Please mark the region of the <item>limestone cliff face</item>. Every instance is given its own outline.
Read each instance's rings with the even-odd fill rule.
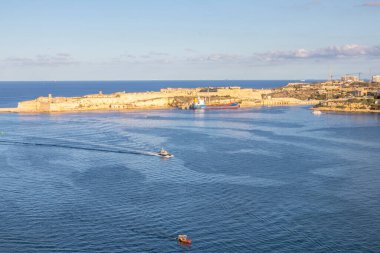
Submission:
[[[58,112],[81,111],[104,110],[150,109],[169,108],[175,107],[180,108],[188,108],[189,104],[197,97],[202,97],[210,104],[218,104],[232,102],[239,102],[242,107],[248,107],[266,105],[308,104],[316,103],[312,101],[305,101],[292,98],[269,98],[266,96],[272,92],[270,89],[243,89],[239,87],[223,87],[221,88],[197,88],[193,89],[181,88],[170,88],[162,89],[158,92],[151,92],[129,93],[122,92],[110,94],[93,94],[80,97],[40,97],[34,100],[19,102],[17,108],[10,109],[7,111],[22,112]]]

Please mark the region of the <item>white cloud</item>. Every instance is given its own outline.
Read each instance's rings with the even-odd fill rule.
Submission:
[[[188,53],[196,53],[197,51],[191,48],[185,48],[184,51]]]
[[[189,57],[185,59],[187,62],[198,63],[212,62],[213,63],[232,63],[241,62],[246,60],[250,58],[248,57],[240,54],[236,54],[216,53],[212,53],[210,54],[200,55]]]
[[[28,66],[48,66],[55,67],[65,65],[70,65],[74,64],[79,63],[78,61],[74,60],[72,56],[70,54],[66,53],[56,53],[58,54],[50,55],[40,54],[33,57],[10,57],[3,60],[3,62],[7,65]]]
[[[365,56],[371,57],[372,56],[380,56],[380,46],[367,46],[355,44],[346,44],[348,45],[336,46],[331,46],[323,48],[315,49],[304,49],[302,48],[289,51],[275,51],[263,53],[259,53],[255,54],[259,60],[264,61],[278,61],[285,60],[308,59],[335,59]]]
[[[373,1],[371,2],[367,2],[362,4],[361,6],[368,7],[380,7],[380,1]]]
[[[216,52],[207,54],[203,54],[193,51],[189,54],[179,55],[172,55],[167,53],[151,51],[146,53],[136,54],[132,54],[127,52],[115,57],[103,60],[87,62],[75,60],[69,53],[59,53],[51,55],[37,55],[33,57],[10,57],[0,61],[5,66],[30,66],[53,67],[70,65],[82,63],[82,65],[94,64],[119,66],[128,65],[150,65],[154,66],[179,64],[184,66],[192,65],[196,66],[215,65],[257,66],[274,63],[308,61],[327,59],[337,60],[342,59],[352,59],[360,57],[364,59],[372,59],[377,56],[380,56],[380,46],[370,46],[355,44],[348,44],[337,46],[330,46],[321,48],[313,49],[300,48],[286,51],[280,50],[265,52],[255,52],[243,54],[241,53],[222,53]]]
[[[150,51],[150,52],[142,54],[135,54],[125,53],[104,62],[106,64],[117,64],[122,63],[137,64],[141,64],[148,63],[146,64],[155,63],[160,63],[164,64],[171,63],[175,57],[170,55],[171,54],[160,52]]]
[[[236,64],[258,64],[266,62],[276,62],[287,61],[304,60],[327,59],[346,59],[364,56],[365,57],[369,57],[380,56],[380,46],[369,46],[354,44],[345,44],[347,45],[325,47],[316,49],[308,49],[302,48],[286,51],[280,50],[267,52],[247,54],[221,53],[215,53],[199,55],[193,55],[190,57],[186,57],[185,61],[192,63],[213,63]]]

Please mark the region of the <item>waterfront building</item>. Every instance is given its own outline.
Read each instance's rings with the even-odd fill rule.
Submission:
[[[372,77],[372,82],[380,83],[380,75],[375,75],[373,76]]]
[[[341,79],[342,82],[356,82],[360,81],[358,76],[354,75],[344,75],[346,76],[342,76]]]

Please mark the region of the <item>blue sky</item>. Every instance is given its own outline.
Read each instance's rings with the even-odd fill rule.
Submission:
[[[374,74],[380,74],[380,33],[377,28],[380,23],[380,1],[370,0],[233,0],[7,0],[0,0],[0,80],[180,80],[213,79],[291,79],[326,78],[330,70],[334,75],[361,72],[364,77]]]

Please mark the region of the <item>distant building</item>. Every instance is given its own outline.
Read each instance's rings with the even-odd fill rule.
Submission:
[[[372,76],[372,82],[375,82],[380,83],[380,75],[376,75]]]
[[[356,97],[358,97],[362,96],[362,91],[358,90],[355,90],[351,92],[352,95]]]
[[[355,75],[344,75],[346,76],[342,76],[341,79],[342,82],[357,82],[359,81],[359,77]]]

